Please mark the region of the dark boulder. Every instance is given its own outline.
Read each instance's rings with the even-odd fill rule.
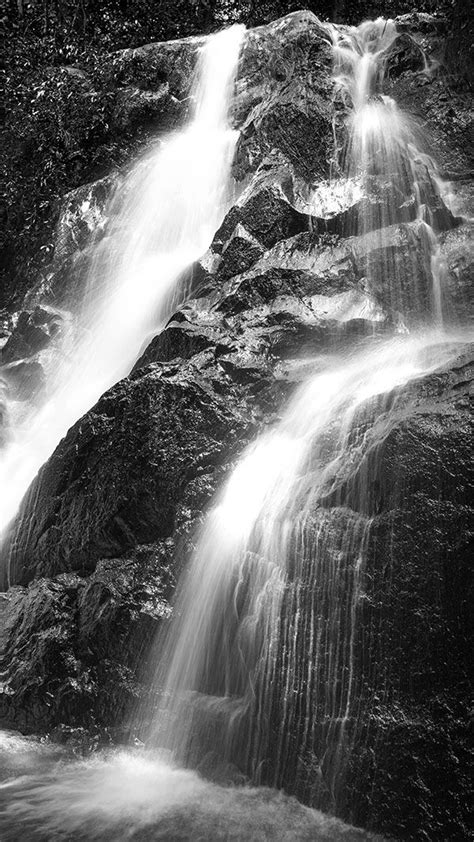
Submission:
[[[248,232],[239,221],[234,229],[230,237],[226,242],[222,251],[222,260],[219,265],[219,277],[224,281],[230,278],[241,274],[251,267],[263,254],[264,250],[260,242]],[[264,205],[266,214],[268,206]]]
[[[147,690],[144,650],[170,612],[169,601],[179,570],[191,553],[207,505],[249,440],[281,414],[284,403],[305,376],[332,355],[395,325],[417,325],[432,304],[432,257],[445,280],[449,317],[465,321],[471,256],[468,224],[458,225],[460,212],[431,178],[423,182],[421,200],[431,208],[433,228],[441,232],[439,253],[406,188],[400,189],[394,224],[378,230],[382,210],[394,191],[363,194],[354,183],[328,179],[333,152],[331,50],[327,32],[312,14],[302,11],[249,33],[241,62],[233,119],[242,130],[233,171],[243,186],[208,251],[187,278],[189,298],[151,342],[129,376],[112,388],[68,433],[32,485],[4,546],[13,586],[2,602],[5,685],[0,710],[10,727],[42,731],[64,725],[102,729],[123,724],[127,712]],[[317,744],[300,746],[304,727],[289,734],[288,764],[281,784],[309,803],[317,802],[352,820],[404,839],[464,839],[466,824],[461,803],[465,798],[467,620],[468,460],[470,445],[467,409],[468,372],[465,358],[388,396],[388,415],[381,413],[370,430],[360,415],[354,429],[354,459],[312,518],[309,529],[328,528],[331,544],[328,560],[340,559],[355,523],[367,526],[367,548],[357,604],[352,705],[347,715],[347,734],[351,748],[343,796],[329,790]],[[467,153],[468,117],[465,95],[449,89],[434,64],[444,30],[430,15],[398,19],[401,34],[392,47],[385,91],[419,118],[421,133],[441,156],[443,173],[461,177],[467,199],[471,196]],[[95,245],[108,234],[107,201],[117,180],[112,176],[67,195],[59,224],[54,261],[35,289],[5,350],[7,364],[24,357],[32,367],[54,333],[45,313],[80,300]],[[172,127],[185,109],[200,39],[122,51],[109,59],[116,86],[115,111],[116,130],[137,137],[146,126]],[[358,559],[353,547],[343,564],[337,586],[345,629],[353,593],[347,584]],[[362,236],[351,236],[360,219],[370,220]],[[300,663],[308,663],[307,639],[302,633]],[[341,725],[316,721],[314,734]],[[421,66],[421,50],[429,48],[431,68]],[[322,590],[306,600],[317,609]]]
[[[154,124],[162,128],[163,122],[167,123],[171,126],[178,123],[185,113],[182,103],[169,93],[169,83],[164,83],[156,90],[141,90],[137,88],[125,88],[120,90],[117,95],[115,109],[113,116],[113,125],[120,131],[131,131],[144,124],[152,128]]]
[[[360,613],[358,645],[358,703],[362,708],[351,766],[348,800],[352,819],[405,839],[415,839],[421,827],[428,840],[461,839],[468,830],[469,729],[468,712],[470,657],[469,605],[471,601],[469,563],[473,516],[468,497],[473,478],[469,453],[473,422],[469,409],[469,394],[472,387],[472,357],[465,356],[449,369],[408,387],[396,413],[397,420],[381,447],[373,455],[372,489],[375,518],[371,531]]]
[[[390,77],[395,78],[407,70],[417,72],[425,69],[425,58],[423,50],[416,42],[412,36],[407,33],[403,33],[397,37],[387,52],[387,70]],[[400,24],[398,19],[397,24],[397,29],[401,28]]]
[[[150,367],[121,382],[104,396],[89,414],[75,425],[33,483],[4,551],[9,558],[10,582],[25,583],[38,576],[53,576],[62,571],[92,571],[100,558],[117,556],[136,545],[166,538],[173,533],[177,507],[188,484],[198,476],[214,470],[224,446],[231,447],[242,435],[246,425],[237,397],[232,401],[212,391],[196,369],[171,366]]]
[[[238,146],[234,168],[237,177],[242,178],[250,171],[254,171],[269,153],[276,149],[287,157],[297,174],[307,178],[327,174],[331,155],[331,98],[333,85],[331,75],[332,59],[328,33],[315,15],[308,12],[296,12],[269,25],[255,29],[248,34],[241,64],[241,81],[237,90],[235,112],[242,127],[241,139]]]
[[[130,558],[99,561],[93,574],[85,578],[72,574],[62,574],[54,578],[34,580],[28,588],[14,587],[4,596],[1,608],[3,635],[1,650],[3,654],[3,681],[0,696],[0,717],[4,727],[16,728],[29,733],[53,729],[65,723],[72,728],[87,727],[89,735],[106,731],[112,722],[119,727],[143,691],[143,672],[146,652],[162,620],[170,616],[169,598],[174,582],[169,565],[169,547],[138,548]]]
[[[24,360],[32,357],[48,346],[59,329],[60,319],[58,315],[50,310],[38,306],[31,312],[25,311],[21,312],[14,330],[1,351],[1,363],[6,364],[11,363],[17,360]]]
[[[123,88],[132,87],[142,91],[160,91],[163,85],[167,85],[170,95],[179,100],[184,99],[189,93],[196,66],[199,50],[203,43],[203,37],[190,37],[179,40],[146,44],[140,47],[120,50],[107,57],[107,68],[112,75],[117,85]]]
[[[360,406],[353,419],[343,460],[347,475],[335,474],[328,497],[319,499],[305,520],[294,572],[290,569],[281,610],[283,637],[290,627],[296,668],[288,672],[284,645],[279,647],[273,684],[265,686],[265,720],[262,739],[268,734],[260,772],[263,783],[277,778],[280,786],[312,805],[331,810],[358,825],[379,830],[390,838],[418,839],[421,831],[432,842],[465,837],[469,823],[469,696],[472,581],[469,570],[474,510],[468,498],[473,479],[470,451],[473,429],[469,398],[472,388],[473,347],[454,343],[451,360],[436,371]],[[285,765],[278,758],[281,721],[285,722]],[[337,616],[338,635],[326,634]],[[311,670],[298,669],[299,664],[310,662]]]
[[[267,249],[272,247],[278,242],[308,229],[308,217],[300,213],[293,208],[279,185],[274,183],[260,185],[257,181],[256,187],[252,184],[238,203],[227,215],[215,236],[213,243],[213,249],[218,252],[220,243],[223,251],[230,246],[230,239],[235,236],[236,225],[241,225],[259,244]],[[248,243],[254,247],[251,251],[255,252],[255,243]],[[250,253],[247,245],[246,253]]]

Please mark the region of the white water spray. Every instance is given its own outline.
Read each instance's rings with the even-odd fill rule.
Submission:
[[[155,148],[134,166],[111,203],[112,232],[96,246],[80,311],[72,316],[71,325],[45,365],[46,386],[43,395],[25,407],[11,403],[9,407],[9,439],[0,452],[0,534],[15,514],[26,491],[39,469],[74,422],[82,416],[110,386],[128,374],[148,339],[162,328],[176,303],[175,293],[182,273],[206,251],[224,215],[229,197],[230,171],[237,135],[228,125],[228,111],[244,28],[235,26],[207,39],[201,49],[192,94],[194,108],[190,124],[181,132],[156,143]]]
[[[160,639],[157,649],[160,664],[156,679],[162,702],[152,726],[154,740],[174,750],[179,760],[220,773],[216,759],[235,765],[256,780],[305,791],[306,800],[337,810],[351,744],[350,721],[358,718],[355,685],[358,612],[363,595],[364,565],[372,518],[369,502],[372,478],[362,471],[350,497],[343,489],[390,430],[405,385],[450,361],[465,338],[449,337],[435,330],[372,341],[349,356],[329,359],[326,370],[314,372],[290,402],[279,424],[246,450],[204,524],[192,562],[179,591],[174,620],[166,640]],[[83,833],[85,838],[125,838],[143,825],[157,822],[153,838],[184,838],[186,820],[195,822],[187,838],[228,839],[360,838],[325,817],[320,826],[292,826],[289,811],[271,809],[270,823],[264,806],[270,804],[267,792],[243,788],[222,789],[146,754],[118,754],[62,767],[43,780],[28,777],[7,783],[5,791],[10,800],[5,825],[39,828],[39,838],[50,838],[51,833]],[[353,91],[355,168],[364,179],[370,163],[369,149],[383,148],[386,129],[404,126],[389,102],[381,110],[369,101],[380,77],[380,63],[391,29],[376,23],[375,36],[359,43],[357,30],[338,29],[354,69]],[[403,275],[410,289],[408,297],[401,296],[394,264],[386,261],[369,278],[372,284],[395,285],[392,303],[403,319],[415,298],[410,271]],[[399,223],[403,201],[391,217],[392,199],[374,204],[372,218],[361,215],[357,233],[378,232],[380,227]],[[411,130],[397,135],[405,152],[378,156],[382,181],[405,164]],[[414,204],[414,218],[425,224],[415,178],[407,182]],[[439,262],[432,242],[426,254],[434,276]],[[364,126],[356,128],[358,114]]]
[[[397,402],[407,384],[442,367],[458,353],[465,336],[444,334],[440,325],[441,296],[435,285],[441,281],[436,235],[427,218],[440,203],[433,174],[416,146],[413,126],[392,101],[379,95],[386,52],[396,35],[392,22],[379,21],[356,28],[334,27],[335,81],[353,105],[348,118],[349,139],[344,166],[348,179],[361,180],[370,202],[361,206],[354,234],[372,236],[373,251],[381,250],[385,256],[373,266],[367,251],[367,279],[370,291],[388,307],[401,334],[385,340],[374,339],[351,354],[331,359],[300,388],[275,429],[266,433],[244,453],[204,525],[188,571],[179,588],[173,623],[157,645],[159,664],[154,684],[161,697],[159,712],[141,711],[142,723],[152,720],[151,739],[172,750],[180,762],[206,769],[236,766],[254,781],[305,793],[310,803],[332,810],[340,809],[347,765],[357,727],[358,702],[354,695],[358,623],[373,510],[373,476],[367,476],[366,467],[396,422]],[[403,263],[397,262],[396,252],[384,238],[383,230],[400,225],[406,239]],[[416,333],[408,333],[404,322],[418,327]],[[426,180],[421,177],[418,163],[426,168]]]
[[[208,842],[291,842],[309,840],[313,842],[382,842],[381,838],[310,809],[283,795],[267,789],[223,787],[205,780],[192,771],[180,769],[164,759],[140,750],[99,752],[87,759],[73,758],[63,749],[0,732],[0,769],[7,774],[0,773],[0,834],[3,842],[17,842],[20,838],[40,842],[73,839],[77,842],[124,842],[149,839],[158,842],[192,842],[199,839]]]
[[[440,326],[443,322],[442,267],[438,258],[437,231],[453,225],[453,219],[444,202],[444,190],[435,162],[423,149],[424,144],[420,128],[410,116],[402,112],[392,98],[381,93],[391,46],[397,37],[395,21],[380,19],[368,21],[357,27],[330,27],[335,61],[335,96],[351,106],[347,120],[348,140],[340,165],[347,178],[362,184],[366,199],[360,206],[354,233],[361,235],[371,233],[373,253],[377,247],[384,252],[384,267],[373,263],[370,253],[365,262],[366,285],[369,291],[390,310],[393,319],[400,329],[435,322]],[[406,250],[385,248],[390,230],[393,237],[407,243]]]
[[[396,404],[392,394],[410,381],[435,370],[455,355],[462,337],[455,341],[436,332],[371,343],[353,356],[333,361],[325,372],[316,374],[301,386],[277,427],[261,436],[243,455],[204,525],[191,565],[180,587],[174,620],[166,640],[160,640],[160,660],[155,684],[162,696],[161,708],[153,727],[153,739],[173,751],[180,762],[198,766],[209,753],[222,762],[235,763],[256,781],[282,787],[288,779],[293,756],[288,743],[297,733],[300,752],[319,746],[321,780],[312,786],[330,793],[323,806],[333,807],[341,790],[347,747],[346,728],[353,700],[354,636],[367,537],[370,528],[369,485],[358,489],[358,504],[354,510],[337,502],[339,489],[355,474],[372,447],[388,434]]]

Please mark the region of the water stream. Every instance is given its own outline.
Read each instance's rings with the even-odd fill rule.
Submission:
[[[385,257],[375,265],[367,254],[366,289],[389,312],[394,328],[391,338],[370,337],[350,352],[326,357],[326,367],[314,367],[283,410],[280,422],[263,433],[242,455],[203,523],[193,558],[179,585],[171,624],[156,641],[154,686],[159,702],[140,710],[134,724],[149,749],[103,754],[81,761],[48,756],[43,770],[30,746],[10,750],[18,765],[0,791],[6,802],[6,840],[14,824],[30,830],[32,839],[152,839],[325,840],[372,838],[264,787],[303,793],[308,803],[336,813],[341,809],[351,753],[363,714],[355,675],[360,604],[363,600],[367,548],[375,512],[374,477],[366,467],[392,430],[407,385],[447,364],[460,350],[465,334],[444,329],[443,268],[435,233],[444,207],[434,162],[420,151],[416,128],[381,91],[386,54],[396,34],[393,22],[379,21],[355,27],[328,27],[334,50],[335,94],[350,104],[346,146],[338,165],[346,178],[360,181],[367,201],[360,203],[353,231],[363,250],[366,236],[375,238]],[[154,328],[166,318],[159,305],[184,268],[203,252],[220,218],[235,135],[226,128],[227,92],[232,82],[242,33],[234,30],[210,41],[203,54],[202,91],[192,125],[139,165],[131,176],[127,220],[140,202],[141,227],[130,233],[101,288],[109,303],[91,324],[90,306],[79,331],[88,333],[51,387],[51,398],[9,445],[0,470],[18,473],[13,499],[2,501],[3,524],[12,516],[30,480],[66,429],[109,385],[128,369],[139,352],[152,318]],[[387,232],[407,240],[406,257],[401,264],[394,248],[387,247]],[[260,787],[223,787],[219,783],[244,781]],[[116,275],[121,279],[110,294],[109,284]],[[158,299],[154,279],[162,277]],[[192,768],[219,782],[209,783]]]
[[[395,329],[392,338],[372,339],[349,353],[331,358],[301,385],[276,427],[263,434],[242,456],[205,521],[191,564],[178,589],[174,621],[157,643],[155,686],[162,700],[157,711],[141,711],[142,723],[152,721],[148,738],[171,751],[180,763],[231,777],[237,769],[255,782],[305,794],[310,804],[337,812],[342,808],[347,768],[362,712],[355,688],[355,655],[360,607],[364,597],[365,562],[375,508],[373,497],[377,476],[366,467],[391,432],[405,385],[447,364],[459,352],[465,336],[443,330],[442,281],[436,230],[441,210],[449,217],[439,192],[439,181],[434,163],[419,150],[416,127],[381,90],[387,52],[396,35],[394,22],[381,20],[356,27],[328,27],[333,42],[335,93],[348,101],[347,142],[340,165],[346,178],[363,186],[353,231],[366,255],[366,288],[389,312]],[[387,243],[387,236],[406,243],[400,262],[400,250]]]
[[[224,215],[230,196],[230,171],[237,135],[228,125],[228,112],[244,29],[239,25],[207,39],[201,48],[191,92],[193,109],[188,126],[182,131],[156,142],[150,152],[136,162],[112,199],[107,214],[110,218],[111,233],[96,245],[83,295],[57,343],[44,359],[45,389],[29,403],[11,402],[8,408],[6,441],[0,451],[0,534],[14,515],[33,478],[72,424],[86,412],[110,386],[128,374],[148,340],[163,327],[182,294],[179,283],[184,271],[206,251]]]
[[[190,566],[180,585],[173,624],[157,644],[159,659],[155,683],[162,701],[153,718],[149,740],[172,751],[181,764],[232,776],[232,767],[240,769],[254,782],[300,791],[309,787],[309,802],[337,812],[343,792],[346,766],[356,734],[358,695],[354,693],[355,647],[359,607],[363,598],[366,550],[374,513],[373,496],[376,477],[364,470],[369,458],[391,432],[405,385],[447,364],[460,351],[465,337],[429,331],[370,342],[356,353],[333,360],[329,369],[315,374],[301,385],[277,426],[262,435],[242,456],[205,522]]]

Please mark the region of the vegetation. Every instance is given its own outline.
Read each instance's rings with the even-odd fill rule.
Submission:
[[[297,0],[170,0],[83,0],[9,0],[3,19],[7,34],[3,78],[6,95],[6,119],[3,131],[1,169],[4,182],[4,199],[1,208],[3,282],[0,295],[0,307],[18,303],[43,262],[48,262],[52,249],[52,233],[61,198],[67,191],[120,165],[133,148],[136,138],[118,133],[112,122],[116,85],[110,62],[103,62],[104,55],[121,48],[215,30],[236,21],[258,25],[306,5],[323,19],[336,19],[352,22],[375,15],[393,15],[413,10],[413,0],[311,0],[305,3]],[[417,7],[427,11],[452,10],[461,0],[421,0]]]

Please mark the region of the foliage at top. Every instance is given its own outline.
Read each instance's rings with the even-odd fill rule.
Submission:
[[[61,198],[66,192],[121,165],[136,146],[136,137],[118,132],[112,121],[116,84],[109,62],[104,62],[104,55],[118,49],[200,33],[207,33],[238,21],[254,27],[302,7],[309,8],[321,18],[354,22],[377,15],[394,15],[413,10],[413,0],[280,0],[99,0],[8,0],[3,21],[7,34],[4,67],[1,71],[6,95],[6,119],[3,131],[0,169],[5,185],[4,202],[1,207],[3,283],[0,289],[0,307],[17,305],[43,263],[48,263],[52,250],[52,234]],[[461,4],[461,0],[418,0],[416,11],[437,11]]]

